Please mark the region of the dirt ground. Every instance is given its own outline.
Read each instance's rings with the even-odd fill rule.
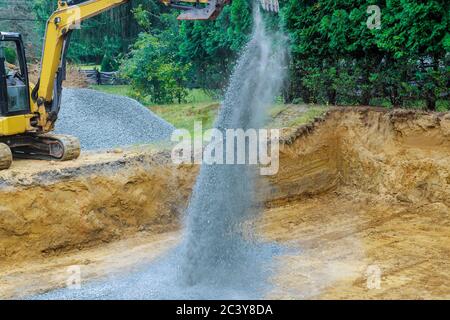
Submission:
[[[300,253],[279,258],[279,269],[273,279],[275,286],[269,297],[279,299],[450,299],[450,268],[449,235],[450,229],[448,208],[439,204],[432,204],[421,206],[414,206],[390,203],[369,194],[359,194],[356,198],[353,190],[342,190],[338,192],[287,204],[267,211],[262,222],[265,238],[299,248]],[[380,275],[379,285],[373,284],[371,277]]]
[[[273,287],[267,297],[281,299],[431,299],[450,299],[450,115],[358,108],[338,108],[327,113],[324,118],[302,127],[284,130],[280,154],[280,171],[259,189],[267,208],[258,220],[258,232],[261,237],[297,249],[277,258],[277,268],[271,280]],[[171,166],[167,153],[157,154],[140,151],[87,156],[71,164],[54,164],[51,170],[26,169],[34,162],[19,162],[8,172],[0,173],[1,217],[0,223],[0,298],[20,297],[66,285],[67,267],[80,264],[84,280],[132,270],[136,266],[153,260],[179,242],[181,232],[179,222],[195,178],[197,168]],[[14,201],[27,194],[34,195],[30,202]],[[56,205],[48,204],[49,191],[55,199]]]
[[[85,88],[89,86],[88,82],[86,78],[83,74],[78,71],[77,67],[72,65],[68,65],[66,69],[66,78],[63,83],[64,83],[64,87],[71,88]],[[40,70],[39,63],[32,63],[28,65],[29,77],[30,83],[36,84],[39,78],[39,72]]]

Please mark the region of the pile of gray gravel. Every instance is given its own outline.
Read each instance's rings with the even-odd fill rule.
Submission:
[[[61,109],[55,127],[55,133],[72,135],[78,137],[84,150],[106,149],[169,140],[174,127],[153,113],[138,102],[126,97],[108,94],[88,89],[63,89]]]

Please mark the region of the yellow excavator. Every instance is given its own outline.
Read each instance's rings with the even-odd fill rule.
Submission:
[[[72,31],[78,28],[81,22],[113,8],[126,3],[131,0],[59,0],[57,9],[50,17],[47,23],[44,41],[39,79],[36,84],[31,84],[28,78],[27,63],[21,34],[4,32],[0,32],[0,170],[9,168],[14,157],[23,158],[57,160],[62,161],[76,159],[80,154],[80,144],[78,139],[72,136],[51,134],[61,106],[62,83],[65,78],[66,57]],[[231,0],[160,0],[164,5],[185,11],[177,19],[184,20],[214,20]],[[263,8],[270,11],[278,11],[278,0],[261,0]],[[12,49],[15,61],[6,61]]]

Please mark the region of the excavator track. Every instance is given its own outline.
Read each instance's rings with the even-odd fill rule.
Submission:
[[[67,135],[45,134],[40,134],[38,135],[28,135],[12,137],[6,142],[9,146],[14,157],[21,158],[30,159],[49,160],[66,161],[75,159],[79,157],[81,149],[79,140],[75,137]]]
[[[8,169],[11,165],[13,160],[12,153],[8,145],[4,144],[5,143],[0,143],[0,170]]]
[[[61,135],[47,134],[41,136],[47,141],[51,142],[50,143],[59,145],[61,149],[59,157],[55,154],[52,154],[49,156],[60,161],[67,161],[76,159],[80,156],[81,148],[80,144],[79,139],[73,136],[67,135]]]

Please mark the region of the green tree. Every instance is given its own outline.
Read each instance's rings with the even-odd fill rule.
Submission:
[[[6,62],[10,63],[11,64],[16,64],[17,54],[15,49],[9,47],[5,47],[4,50],[5,58]]]
[[[144,33],[140,34],[138,40],[133,46],[131,51],[122,62],[120,71],[123,76],[129,79],[137,98],[142,99],[148,98],[152,101],[158,103],[169,103],[175,101],[182,102],[186,96],[186,72],[190,65],[181,63],[174,48],[176,43],[177,34],[173,32],[175,28],[173,27],[176,22],[175,17],[170,15],[162,15],[160,20],[165,21],[166,26],[162,32]]]
[[[226,6],[219,17],[214,21],[183,21],[180,27],[180,36],[179,55],[182,61],[191,65],[189,72],[190,86],[195,87],[200,87],[212,90],[220,90],[226,87],[228,78],[232,70],[237,56],[243,45],[247,42],[251,27],[252,22],[251,13],[251,2],[246,0],[234,0],[230,6]]]
[[[399,89],[403,91],[403,96],[409,95],[411,91],[409,83],[414,81],[419,97],[424,98],[428,109],[435,110],[436,106],[436,101],[440,94],[447,90],[445,82],[449,79],[448,66],[445,58],[449,51],[446,47],[446,42],[449,36],[450,23],[449,18],[449,2],[444,0],[417,1],[407,0],[387,0],[383,17],[383,28],[375,35],[379,48],[383,49],[391,58],[391,65],[387,67],[392,69],[391,78],[401,84]]]
[[[360,104],[369,104],[373,98],[388,98],[393,106],[407,105],[407,100],[425,98],[428,109],[435,110],[437,98],[447,91],[448,72],[449,22],[448,14],[449,8],[448,1],[442,0],[424,1],[400,0],[374,1],[351,1],[347,0],[329,1],[303,1],[289,0],[282,11],[285,27],[290,36],[292,53],[290,94],[286,95],[291,99],[301,95],[305,102],[325,101],[336,104],[356,102]],[[379,5],[381,12],[381,28],[370,28],[366,25],[368,5]]]
[[[133,16],[132,9],[137,7],[142,6],[155,14],[159,14],[161,7],[156,0],[134,0],[105,12],[97,16],[83,22],[80,30],[74,30],[68,56],[69,59],[76,62],[100,64],[105,56],[111,56],[114,60],[121,54],[128,52],[129,48],[136,40],[138,35],[142,30]],[[37,31],[43,40],[47,20],[57,7],[57,0],[32,0],[33,10],[36,20]],[[110,52],[105,52],[106,47]]]

